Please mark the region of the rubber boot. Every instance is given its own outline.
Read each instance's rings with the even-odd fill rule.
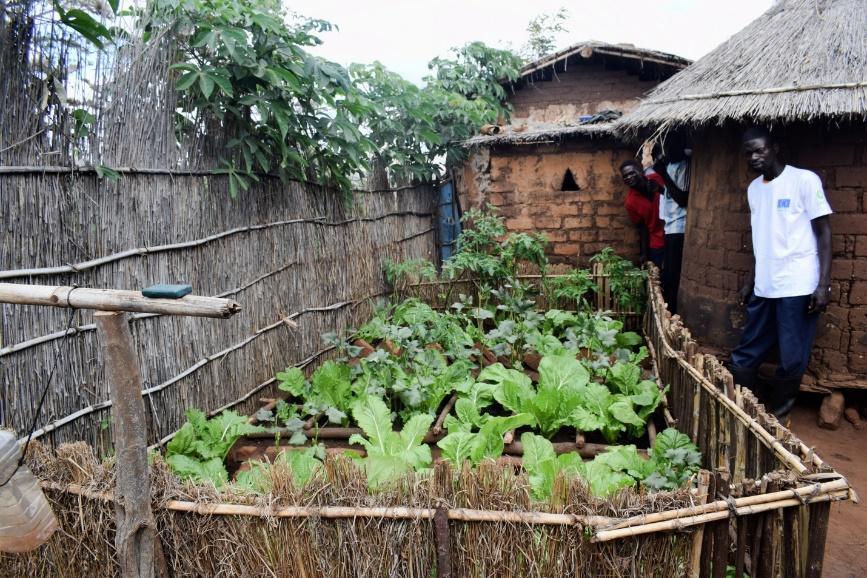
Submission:
[[[766,403],[766,388],[761,385],[758,379],[758,373],[757,369],[730,366],[729,369],[733,377],[735,384],[738,384],[751,390],[762,403]]]
[[[772,388],[770,392],[769,409],[777,418],[781,423],[785,423],[788,416],[794,406],[801,383],[801,376],[785,378],[776,377],[773,382]]]

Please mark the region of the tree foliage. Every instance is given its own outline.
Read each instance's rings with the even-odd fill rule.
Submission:
[[[150,29],[170,22],[180,40],[175,82],[182,94],[179,130],[205,131],[212,127],[206,121],[217,121],[219,129],[232,133],[226,167],[232,195],[246,189],[258,173],[278,172],[281,176],[316,181],[345,190],[368,169],[371,160],[382,160],[391,176],[410,181],[436,180],[445,165],[462,157],[459,142],[475,134],[480,126],[507,115],[506,94],[499,81],[516,78],[521,60],[510,52],[475,43],[453,50],[451,58],[434,58],[423,87],[416,86],[378,63],[345,67],[308,53],[307,48],[322,43],[319,34],[333,29],[331,23],[321,20],[290,18],[277,0],[157,0],[151,14]]]
[[[526,30],[529,37],[521,50],[521,55],[528,61],[534,61],[552,53],[556,49],[558,36],[568,32],[565,22],[569,17],[569,12],[565,7],[561,7],[557,12],[549,14],[541,14],[531,19]]]
[[[173,67],[176,73],[176,86],[182,94],[181,109],[201,122],[181,125],[180,130],[204,130],[209,119],[219,121],[219,128],[234,136],[228,143],[230,152],[225,171],[229,174],[231,193],[246,189],[256,173],[278,172],[281,176],[313,180],[348,190],[353,175],[363,171],[374,144],[358,129],[370,109],[369,100],[354,87],[347,69],[309,53],[305,48],[321,44],[318,34],[332,29],[331,24],[322,20],[290,18],[277,0],[155,0],[151,17],[151,29],[170,21],[179,40],[178,61]]]

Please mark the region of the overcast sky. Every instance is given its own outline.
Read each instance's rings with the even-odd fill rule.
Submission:
[[[526,27],[529,20],[540,13],[554,13],[562,6],[569,11],[568,34],[559,40],[559,48],[586,40],[596,40],[614,43],[630,43],[639,47],[660,50],[693,59],[699,58],[761,14],[772,4],[772,0],[559,0],[427,0],[283,0],[289,9],[304,15],[328,20],[340,27],[338,31],[324,34],[324,45],[314,52],[342,64],[379,61],[388,68],[417,83],[427,72],[426,64],[432,57],[446,55],[449,48],[478,40],[494,46],[519,48],[526,38]]]

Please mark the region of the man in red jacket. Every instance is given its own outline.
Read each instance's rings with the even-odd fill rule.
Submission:
[[[638,230],[640,239],[640,261],[642,265],[649,260],[661,268],[664,255],[664,223],[659,217],[659,193],[665,186],[658,174],[651,172],[646,174],[640,163],[634,160],[627,160],[621,164],[620,169],[622,180],[629,188],[625,202],[625,207],[632,222]]]

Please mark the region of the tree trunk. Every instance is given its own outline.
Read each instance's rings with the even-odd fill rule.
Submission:
[[[386,165],[381,156],[377,154],[374,158],[371,167],[370,173],[368,176],[367,189],[370,191],[384,190],[389,189],[389,183]]]

